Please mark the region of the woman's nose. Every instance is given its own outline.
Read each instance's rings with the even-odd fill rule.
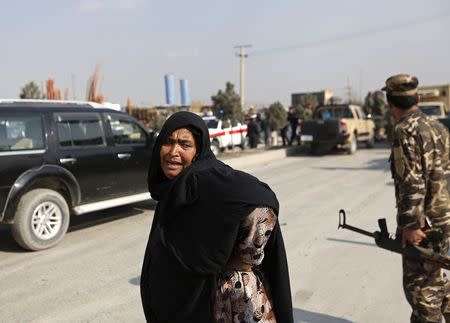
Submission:
[[[177,144],[173,144],[171,147],[170,151],[168,152],[172,155],[177,155],[179,151],[179,146]]]

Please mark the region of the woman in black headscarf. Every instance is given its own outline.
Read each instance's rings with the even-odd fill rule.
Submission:
[[[289,323],[293,321],[288,269],[284,245],[277,217],[278,211],[278,202],[275,195],[268,186],[249,174],[237,171],[217,160],[211,152],[208,129],[201,117],[189,112],[177,112],[166,121],[155,143],[149,173],[149,189],[153,199],[158,201],[146,250],[141,278],[141,296],[146,319],[152,323],[185,322],[196,322],[200,323],[245,321]]]

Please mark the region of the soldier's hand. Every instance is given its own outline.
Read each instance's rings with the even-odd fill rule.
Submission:
[[[406,245],[406,241],[407,242],[413,245],[419,245],[421,241],[425,238],[426,238],[426,234],[424,233],[422,229],[412,229],[404,228],[402,234],[402,245],[403,249]]]

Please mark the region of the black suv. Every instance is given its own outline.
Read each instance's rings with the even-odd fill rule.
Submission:
[[[105,108],[93,103],[54,101],[10,100],[0,100],[0,223],[11,224],[14,238],[23,248],[30,250],[40,250],[54,246],[62,239],[68,228],[71,216],[149,199],[146,180],[154,136],[128,114]]]

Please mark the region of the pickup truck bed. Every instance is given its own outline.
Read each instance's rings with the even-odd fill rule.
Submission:
[[[343,144],[347,139],[349,135],[342,135],[339,130],[339,120],[308,120],[302,122],[301,127],[301,137],[302,141],[307,142],[311,141],[313,143],[324,145],[328,143],[335,145],[340,143]]]

